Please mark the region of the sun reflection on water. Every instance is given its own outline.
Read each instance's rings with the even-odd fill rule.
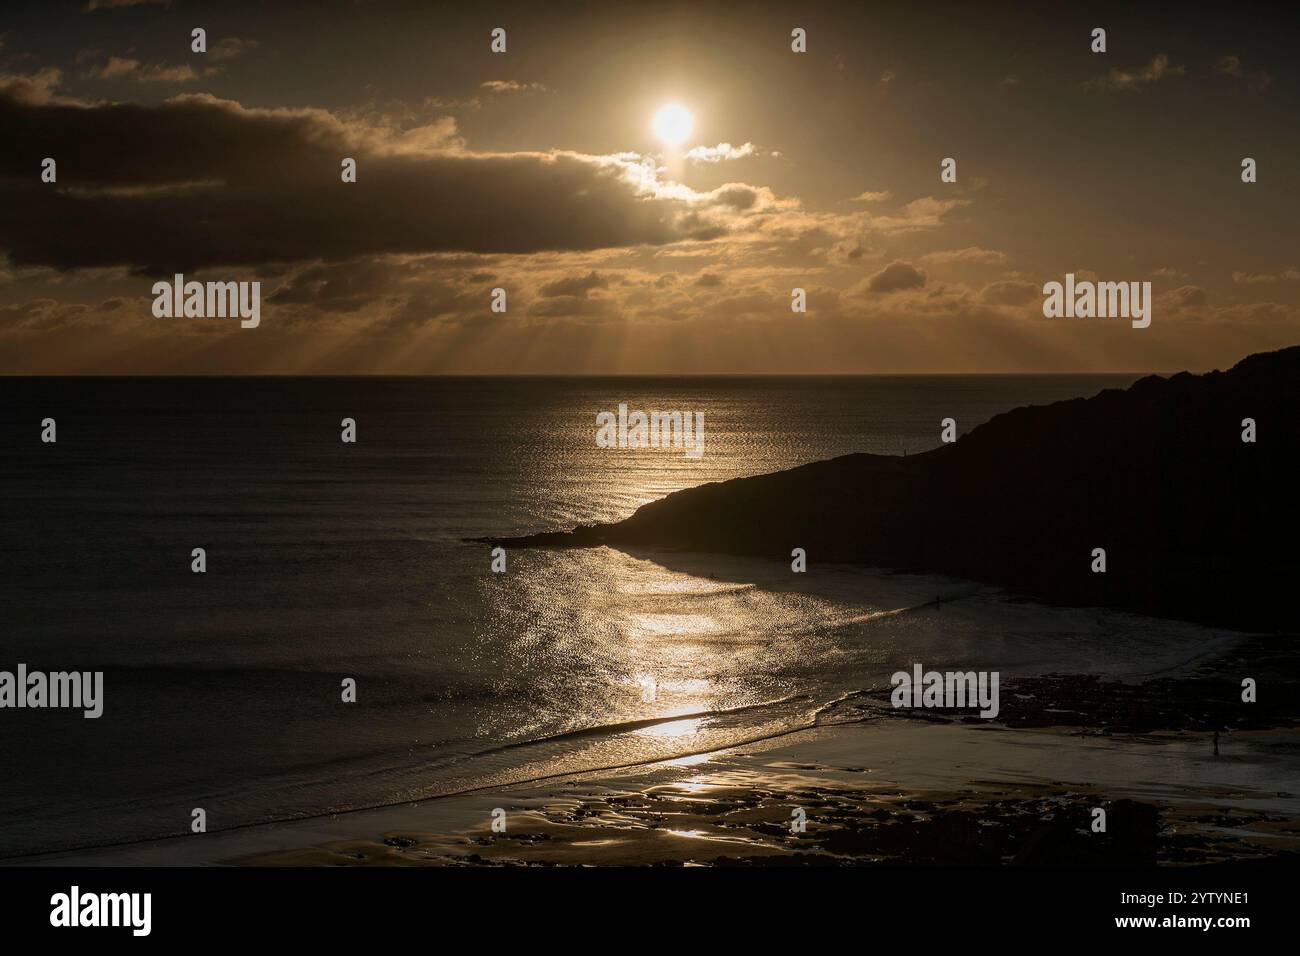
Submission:
[[[657,724],[639,729],[637,733],[642,736],[660,738],[679,738],[697,735],[703,722],[703,718],[689,718],[686,719]]]
[[[725,630],[725,625],[712,614],[672,613],[636,613],[629,615],[629,629],[635,636],[662,636],[718,634]]]

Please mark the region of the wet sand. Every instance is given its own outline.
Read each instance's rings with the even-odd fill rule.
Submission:
[[[1006,691],[1023,699],[1014,712],[1024,727],[929,711],[894,710],[869,697],[847,703],[828,725],[763,742],[613,773],[589,774],[332,817],[39,859],[47,864],[217,864],[262,866],[835,865],[885,863],[924,864],[1183,865],[1300,856],[1300,795],[1294,791],[1300,732],[1283,708],[1218,713],[1199,680],[1162,680],[1139,684],[1103,684],[1089,677],[1058,677],[1015,682]],[[1242,726],[1220,732],[1217,755],[1210,724],[1234,715]],[[1093,832],[1094,807],[1106,810],[1106,832]]]
[[[1006,681],[999,720],[982,720],[969,711],[894,709],[885,690],[849,696],[823,713],[821,726],[707,753],[612,771],[596,771],[480,790],[410,804],[117,847],[49,855],[25,861],[39,865],[399,866],[997,864],[1107,865],[1196,864],[1273,859],[1300,860],[1300,690],[1287,636],[1237,640],[1211,655],[1145,681],[1104,681],[1092,675],[1048,675]],[[1241,674],[1258,681],[1259,703],[1241,702]],[[1098,807],[1106,812],[1104,832],[1093,828]]]
[[[301,849],[244,855],[225,861],[249,865],[838,865],[855,863],[1026,864],[1188,864],[1251,859],[1300,852],[1300,800],[1266,770],[1281,754],[1295,756],[1300,740],[1294,730],[1243,733],[1221,741],[1217,759],[1208,734],[1116,738],[1052,730],[1021,730],[908,722],[906,726],[855,725],[810,731],[770,748],[725,752],[615,778],[578,780],[558,786],[452,798],[479,822],[458,832],[429,824],[448,822],[449,805],[427,818],[420,806],[386,812],[370,838],[334,840]],[[1091,832],[1092,808],[1107,809],[1107,832]],[[492,810],[505,810],[506,832],[492,832]],[[1239,781],[1253,775],[1265,786],[1245,787]]]

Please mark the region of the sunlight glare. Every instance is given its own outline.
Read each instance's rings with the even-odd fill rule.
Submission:
[[[693,117],[687,109],[679,104],[672,103],[664,106],[655,114],[652,124],[653,133],[668,147],[679,147],[693,132]]]

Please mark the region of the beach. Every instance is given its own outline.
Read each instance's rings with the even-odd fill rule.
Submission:
[[[1171,677],[1108,685],[1089,677],[1035,679],[1006,689],[1026,701],[1010,722],[893,709],[878,695],[844,702],[818,726],[711,752],[607,772],[568,775],[393,807],[32,860],[45,865],[425,866],[677,865],[688,866],[834,866],[850,864],[1202,865],[1296,858],[1300,850],[1300,801],[1290,769],[1300,749],[1294,706],[1285,701],[1224,728],[1216,742],[1211,726],[1225,717],[1206,690],[1222,683],[1244,654],[1262,660],[1270,640],[1242,639]],[[1294,694],[1294,675],[1282,661],[1262,671],[1270,687]],[[1095,807],[1107,810],[1106,831],[1093,830]]]

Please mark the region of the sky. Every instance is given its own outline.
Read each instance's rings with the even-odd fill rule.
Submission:
[[[204,3],[128,0],[10,3],[0,9],[0,374],[859,374],[1204,371],[1300,341],[1299,123],[1293,40],[1300,18],[1282,5],[1130,10],[1125,5],[950,3],[436,3],[426,2]],[[1082,281],[1151,282],[1152,321],[1043,317],[1043,286],[1070,273]],[[179,273],[187,280],[260,282],[261,321],[154,316],[154,283]],[[668,103],[686,109],[692,128],[680,144],[656,136],[653,117]],[[1241,182],[1244,157],[1257,161],[1257,182]],[[191,50],[193,28],[206,30],[207,52]],[[356,182],[342,182],[342,159],[356,160]],[[56,181],[41,181],[44,158],[56,159]],[[791,50],[793,29],[806,31],[806,53]],[[1106,29],[1106,52],[1091,50],[1096,27]],[[806,312],[791,310],[793,289],[805,290]],[[944,159],[956,160],[954,183],[940,178]],[[491,50],[496,27],[505,31],[505,53]],[[494,289],[505,290],[505,312],[493,311]]]

